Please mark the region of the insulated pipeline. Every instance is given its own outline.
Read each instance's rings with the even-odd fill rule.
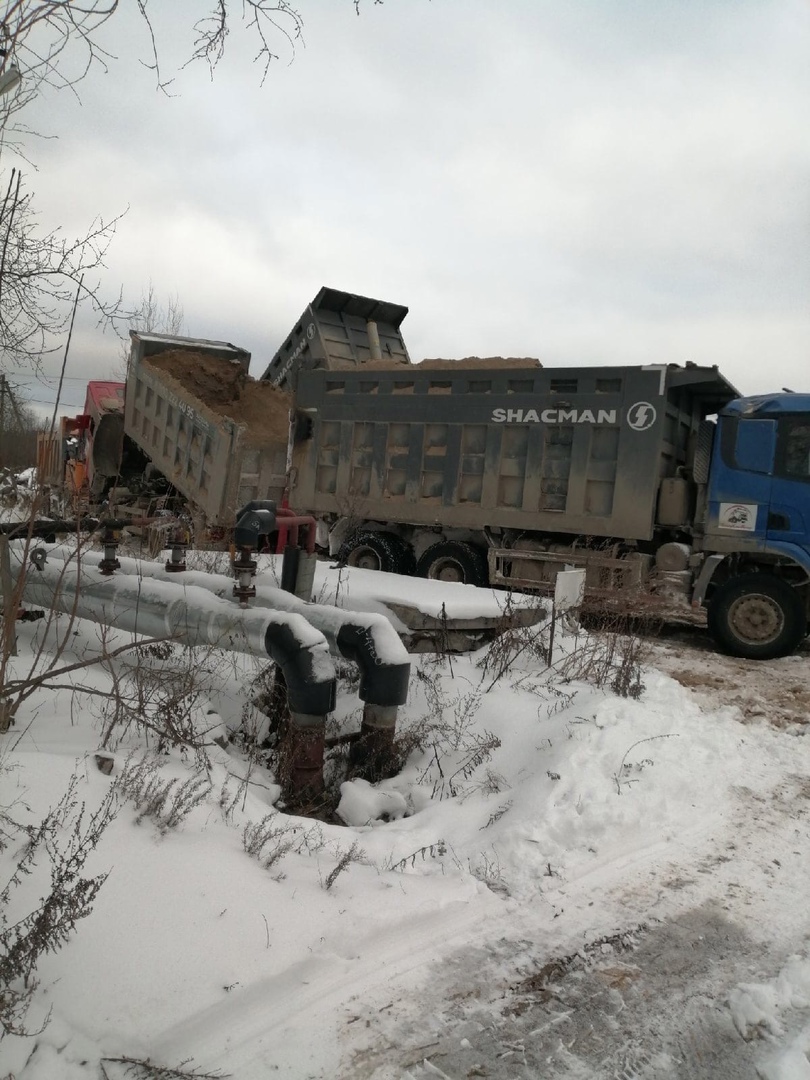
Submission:
[[[307,603],[280,589],[264,586],[256,586],[256,595],[246,613],[271,610],[281,613],[301,617],[323,636],[333,655],[340,655],[357,663],[361,671],[359,698],[367,704],[387,708],[406,703],[410,676],[410,665],[408,653],[390,622],[383,614],[353,612],[329,605]],[[181,582],[214,594],[230,607],[233,579],[225,575],[193,571],[169,575],[161,564],[120,557],[120,574],[164,582]],[[56,546],[47,549],[49,556],[65,558],[70,556],[66,548]],[[82,554],[82,562],[97,564],[101,557],[96,551]]]
[[[182,575],[165,575],[164,581],[126,574],[100,576],[98,552],[78,562],[57,557],[42,559],[26,569],[23,593],[25,601],[149,637],[168,638],[193,646],[210,646],[272,659],[280,665],[287,683],[291,710],[303,724],[323,722],[323,717],[335,707],[336,675],[325,636],[298,613],[258,607],[244,609],[196,584],[181,579]],[[21,568],[18,561],[12,572],[19,576]]]

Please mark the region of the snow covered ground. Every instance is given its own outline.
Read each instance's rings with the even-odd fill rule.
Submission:
[[[70,852],[106,794],[117,811],[88,856],[81,877],[109,874],[64,947],[40,956],[25,1028],[38,1034],[0,1039],[0,1076],[38,1080],[204,1075],[301,1080],[422,1080],[439,1077],[807,1079],[810,1075],[810,846],[809,652],[758,666],[716,656],[698,631],[650,645],[640,686],[615,678],[627,651],[598,635],[558,633],[551,667],[542,659],[543,632],[516,635],[509,653],[502,641],[465,656],[413,655],[409,698],[397,726],[413,747],[399,776],[373,787],[357,779],[335,791],[339,817],[321,822],[284,813],[273,773],[227,734],[258,721],[250,699],[262,662],[233,652],[158,647],[111,656],[130,636],[67,616],[18,625],[18,653],[5,680],[52,672],[17,708],[14,725],[0,739],[3,887],[26,850],[29,835],[10,823],[35,829],[73,783],[73,803],[6,900],[6,931],[50,891],[48,848]],[[503,599],[487,591],[320,566],[316,582],[317,599],[371,612],[404,601],[429,614],[496,615]],[[361,705],[350,666],[344,663],[331,735],[358,728]],[[159,721],[179,733],[206,732],[204,752],[158,738]],[[259,583],[275,580],[274,559],[261,557]],[[155,793],[176,779],[163,803]]]

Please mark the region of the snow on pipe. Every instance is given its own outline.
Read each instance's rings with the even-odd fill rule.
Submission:
[[[41,547],[34,554],[25,575],[23,597],[28,602],[150,637],[169,638],[193,646],[210,646],[271,659],[279,665],[287,684],[292,722],[291,785],[295,793],[321,789],[326,715],[336,707],[336,674],[325,636],[298,613],[258,608],[244,609],[192,583],[178,581],[178,575],[167,575],[164,581],[126,575],[101,576],[97,568],[100,554],[78,560],[62,549],[52,560]],[[16,574],[22,570],[18,552]]]
[[[272,609],[301,615],[324,636],[333,654],[340,655],[357,663],[361,673],[359,696],[364,706],[360,737],[352,748],[352,764],[361,768],[366,765],[373,771],[390,753],[395,733],[398,706],[406,703],[410,678],[410,664],[407,651],[389,620],[381,614],[352,612],[334,606],[308,603],[279,588],[257,586],[251,608]],[[225,598],[231,595],[234,580],[225,575],[196,571],[186,571],[180,574],[168,573],[162,564],[120,557],[120,573],[163,581],[184,581]],[[72,557],[72,550],[57,545],[46,549],[63,559]],[[103,558],[99,552],[82,553],[83,562],[96,564]]]

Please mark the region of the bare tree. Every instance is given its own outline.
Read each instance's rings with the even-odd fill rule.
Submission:
[[[74,298],[91,303],[102,323],[111,321],[120,314],[121,296],[104,300],[99,287],[105,256],[121,216],[106,221],[98,217],[82,237],[70,238],[59,229],[42,230],[33,206],[32,193],[25,190],[21,173],[15,168],[11,172],[0,208],[0,346],[6,366],[38,367],[43,355],[53,350],[69,323]]]
[[[157,311],[152,288],[136,312],[123,313],[121,297],[105,298],[100,289],[100,271],[120,217],[94,220],[82,235],[70,238],[60,229],[42,229],[29,191],[16,167],[7,173],[0,211],[0,355],[4,369],[14,365],[37,368],[43,355],[54,350],[70,324],[74,304],[88,302],[104,325],[117,319],[149,329],[151,322],[173,332],[182,325],[182,311],[176,299],[163,311]],[[108,70],[116,59],[104,42],[111,38],[104,29],[123,9],[118,0],[9,0],[0,19],[0,164],[10,143],[18,150],[28,131],[19,117],[31,100],[47,91],[66,90],[77,94],[79,85],[93,69]],[[262,82],[280,44],[294,50],[303,28],[300,14],[285,0],[196,0],[189,6],[189,20],[195,36],[189,62],[204,61],[212,73],[223,56],[229,34],[238,23],[254,38]],[[154,73],[157,86],[164,90],[172,80],[161,71],[158,37],[152,17],[158,15],[156,0],[136,0],[136,8],[146,32],[142,62]]]
[[[185,319],[183,307],[177,294],[169,295],[164,303],[159,298],[152,280],[142,294],[140,303],[129,318],[129,325],[133,329],[176,336],[183,333]]]
[[[170,294],[164,303],[159,297],[151,279],[147,288],[142,294],[140,303],[127,317],[129,329],[178,336],[183,334],[185,327],[184,309],[177,294]],[[128,378],[130,355],[130,340],[123,340],[121,344],[119,360],[113,372],[114,378],[124,381]]]

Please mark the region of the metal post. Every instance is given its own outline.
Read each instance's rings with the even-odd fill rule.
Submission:
[[[5,657],[17,656],[16,639],[16,605],[14,601],[14,592],[11,574],[8,536],[0,534],[0,589],[2,589],[3,639],[3,653]]]

